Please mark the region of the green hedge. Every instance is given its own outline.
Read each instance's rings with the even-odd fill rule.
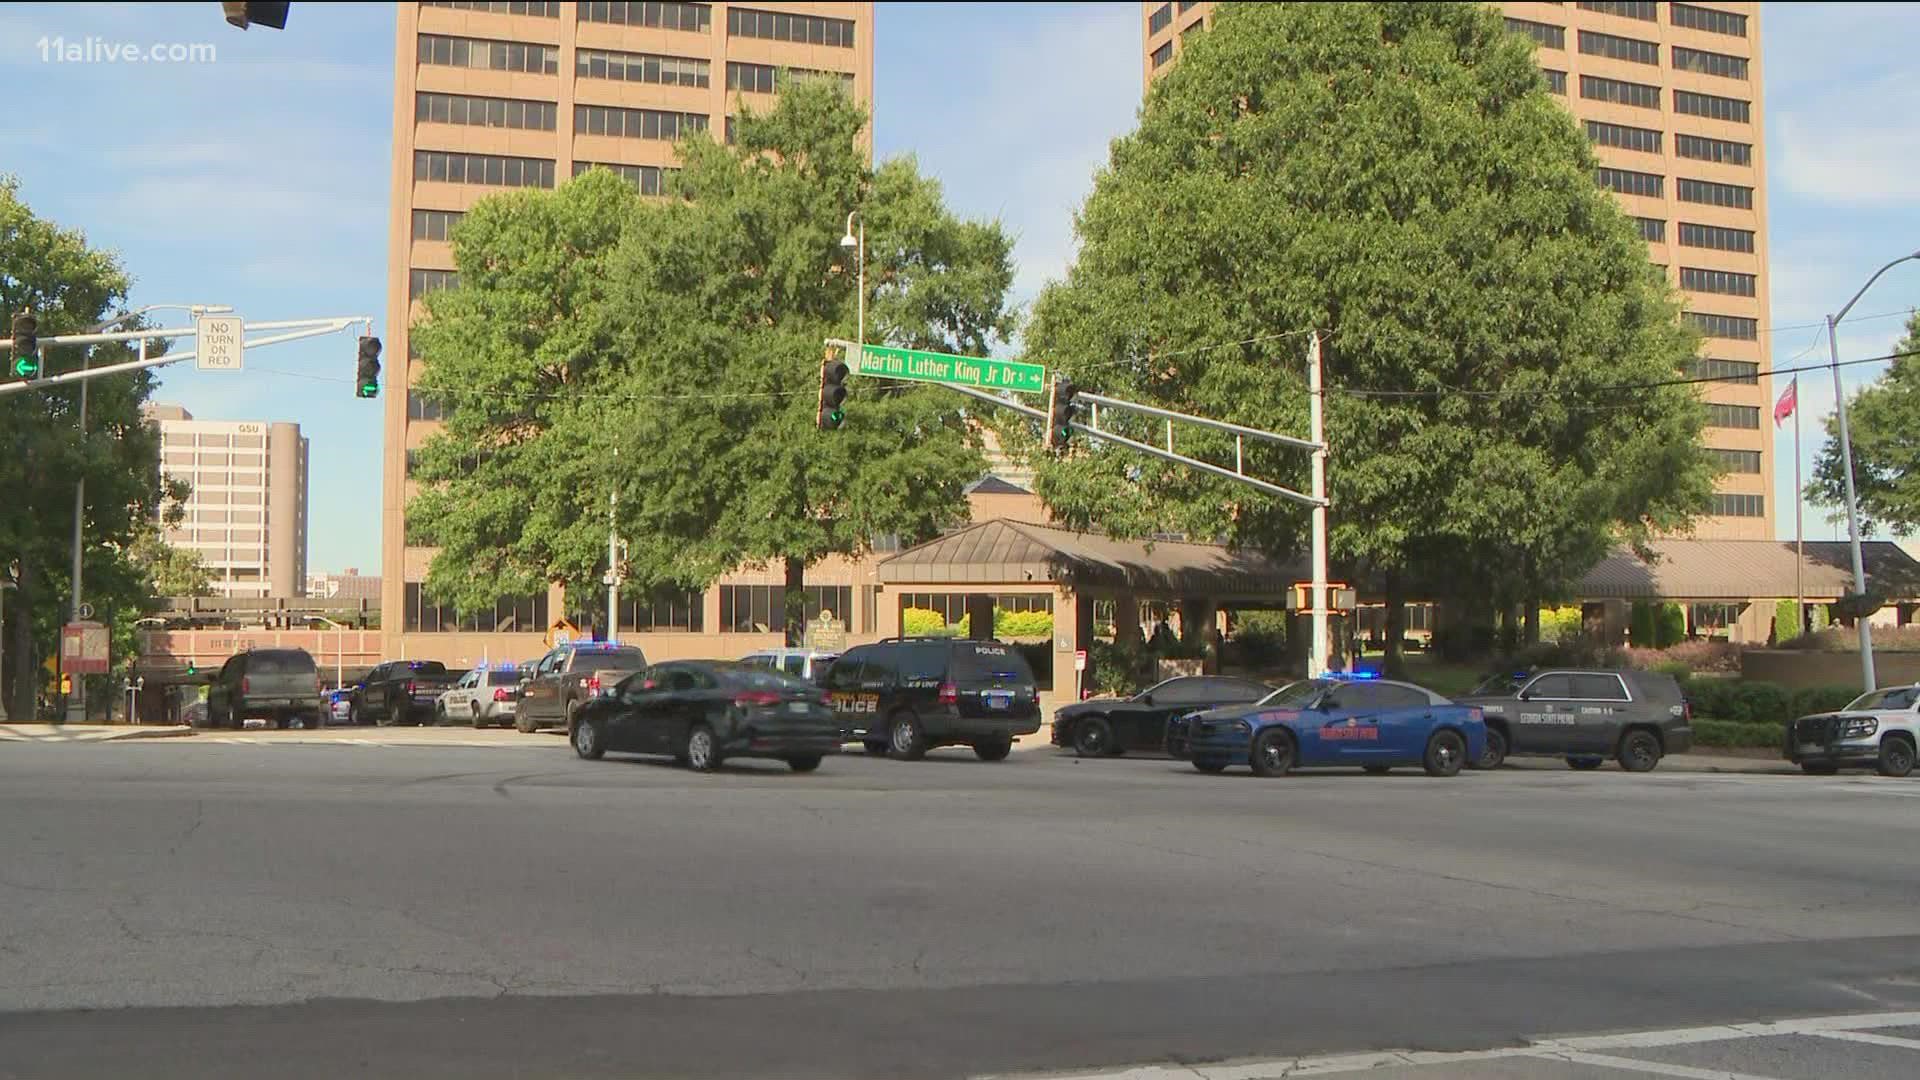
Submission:
[[[1772,683],[1720,678],[1681,678],[1683,690],[1692,706],[1694,717],[1746,724],[1753,723],[1782,724],[1796,717],[1838,710],[1853,700],[1858,694],[1850,688],[1837,686],[1806,688],[1791,691]]]
[[[996,609],[994,615],[994,637],[1004,640],[1046,638],[1051,639],[1054,629],[1054,618],[1051,612],[1043,611],[1018,612]]]
[[[1697,746],[1724,748],[1779,748],[1784,740],[1784,725],[1776,723],[1758,723],[1696,718],[1693,722],[1694,741]]]
[[[950,626],[945,623],[942,613],[929,609],[907,608],[902,611],[902,633],[906,636],[960,637],[965,635],[966,627],[964,621]]]

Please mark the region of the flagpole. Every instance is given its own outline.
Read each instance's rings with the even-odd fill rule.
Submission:
[[[1795,458],[1796,553],[1796,637],[1806,632],[1806,619],[1804,585],[1804,548],[1801,437],[1801,422],[1797,399],[1797,374],[1791,384],[1794,390]]]

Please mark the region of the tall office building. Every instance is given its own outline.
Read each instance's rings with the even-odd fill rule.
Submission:
[[[212,574],[214,594],[233,598],[294,597],[303,595],[307,578],[309,445],[296,423],[196,420],[179,405],[151,404],[143,414],[160,428],[163,474],[187,482],[192,488],[181,523],[165,533],[170,545],[197,551]]]
[[[855,99],[872,106],[873,6],[871,2],[754,3],[626,2],[440,2],[398,4],[387,339],[388,379],[384,416],[382,617],[390,655],[463,657],[539,648],[524,637],[502,642],[498,635],[540,634],[565,611],[591,608],[565,603],[557,588],[538,596],[502,600],[493,612],[458,614],[423,597],[420,589],[432,552],[406,544],[405,507],[416,486],[407,476],[414,453],[439,425],[441,408],[407,391],[413,380],[408,331],[423,294],[458,283],[447,231],[481,198],[515,188],[549,189],[595,165],[606,166],[648,195],[659,195],[675,162],[673,142],[684,135],[706,132],[725,139],[739,102],[763,113],[771,107],[779,70],[843,78]],[[694,595],[674,604],[628,605],[636,631],[663,623],[690,634],[725,618],[719,598]]]
[[[1710,410],[1704,441],[1726,470],[1696,535],[1717,539],[1773,539],[1773,442],[1764,422],[1774,389],[1762,371],[1769,308],[1759,3],[1716,2],[1709,6],[1671,2],[1500,3],[1510,29],[1538,43],[1537,57],[1549,81],[1589,136],[1600,165],[1597,178],[1637,222],[1655,263],[1664,267],[1686,297],[1687,318],[1705,337],[1696,369]],[[1146,1],[1142,6],[1144,72],[1148,82],[1169,69],[1193,35],[1206,31],[1215,3]]]

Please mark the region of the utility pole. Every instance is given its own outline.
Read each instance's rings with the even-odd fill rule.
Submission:
[[[606,579],[608,587],[607,602],[607,627],[605,640],[611,642],[617,637],[617,612],[621,578],[619,566],[619,545],[617,531],[617,472],[618,448],[613,455],[615,466],[616,484],[610,484],[609,503],[608,569]]]
[[[1308,356],[1308,379],[1310,414],[1310,441],[1316,445],[1311,452],[1311,497],[1315,500],[1311,508],[1312,634],[1309,655],[1309,677],[1317,677],[1329,670],[1330,650],[1328,614],[1328,555],[1326,485],[1327,448],[1325,443],[1321,347],[1320,336],[1317,331],[1310,336]]]

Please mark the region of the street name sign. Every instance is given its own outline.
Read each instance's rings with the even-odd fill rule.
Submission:
[[[853,374],[972,387],[988,390],[1006,390],[1034,394],[1045,394],[1045,367],[1041,364],[970,357],[920,350],[866,344],[856,361],[850,365]]]
[[[201,315],[196,318],[196,366],[197,370],[228,371],[243,371],[243,319],[237,315]]]

